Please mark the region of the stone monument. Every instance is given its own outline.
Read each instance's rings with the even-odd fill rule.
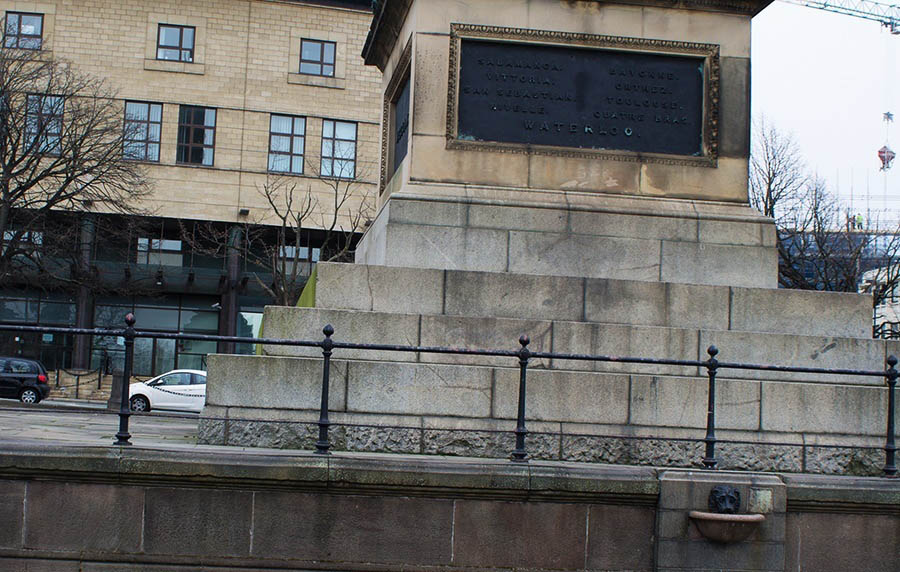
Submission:
[[[363,57],[385,73],[379,213],[358,246],[355,264],[318,264],[314,308],[267,307],[263,324],[266,337],[320,340],[323,324],[334,324],[336,341],[516,349],[520,334],[531,336],[531,350],[703,360],[709,345],[719,346],[721,360],[803,366],[879,369],[896,346],[871,339],[871,298],[862,295],[778,290],[774,225],[748,205],[750,20],[769,0],[627,0],[610,2],[538,0],[387,0],[378,3]],[[511,449],[517,402],[518,362],[509,358],[337,350],[333,356],[330,401],[336,449],[507,457]],[[535,458],[696,467],[701,457],[706,414],[706,379],[697,368],[533,359],[528,384],[529,451]],[[880,379],[723,370],[719,375],[718,412],[719,438],[734,441],[718,450],[723,468],[789,471],[878,473],[887,398]],[[262,356],[211,356],[201,440],[209,443],[312,448],[323,364],[318,349],[265,347]]]

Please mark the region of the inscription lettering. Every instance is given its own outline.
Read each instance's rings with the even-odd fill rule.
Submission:
[[[702,146],[703,59],[698,57],[541,45],[532,45],[463,39],[461,47],[458,112],[458,135],[461,139],[585,148],[615,149],[685,155],[700,155]]]

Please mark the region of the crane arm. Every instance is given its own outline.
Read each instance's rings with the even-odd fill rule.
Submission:
[[[879,22],[890,30],[891,34],[900,34],[900,6],[881,3],[871,0],[781,0],[788,3],[849,15]]]

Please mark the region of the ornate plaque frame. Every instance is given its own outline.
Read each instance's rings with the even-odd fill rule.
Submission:
[[[523,154],[537,154],[575,158],[602,159],[633,162],[646,162],[716,168],[718,159],[718,113],[720,73],[719,45],[712,44],[537,30],[451,23],[448,86],[448,100],[446,120],[446,148],[465,150]],[[589,48],[666,55],[693,56],[704,59],[703,100],[702,154],[696,157],[688,156],[618,150],[570,148],[545,145],[464,140],[458,137],[458,120],[460,60],[462,39],[473,39],[555,46]]]

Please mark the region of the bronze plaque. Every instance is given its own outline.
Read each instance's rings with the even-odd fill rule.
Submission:
[[[457,141],[488,142],[596,150],[615,150],[696,157],[704,155],[704,68],[707,60],[703,56],[521,43],[462,38],[460,46],[456,137]]]

